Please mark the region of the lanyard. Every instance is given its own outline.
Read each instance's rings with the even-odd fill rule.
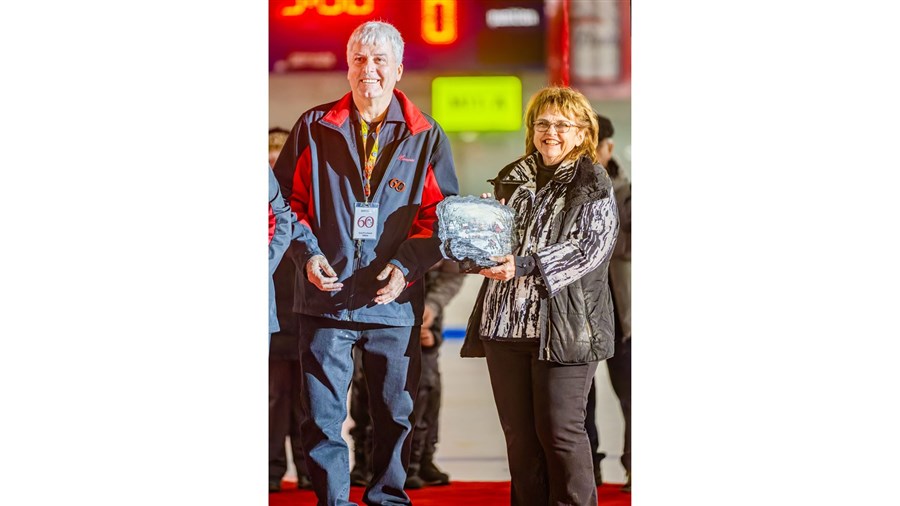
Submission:
[[[371,151],[365,161],[364,168],[364,193],[367,203],[371,192],[370,183],[379,149],[379,135],[384,119],[376,126],[375,133],[375,140]],[[360,117],[361,134],[363,146],[363,151],[365,154],[365,147],[367,143],[369,132],[369,125]]]

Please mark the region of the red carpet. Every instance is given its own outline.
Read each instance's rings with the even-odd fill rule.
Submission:
[[[407,491],[414,506],[469,506],[509,506],[509,482],[459,482],[453,481],[450,485],[431,487]],[[316,506],[315,494],[308,490],[296,490],[296,483],[284,481],[282,485],[282,492],[269,494],[269,506]],[[598,488],[599,506],[631,506],[631,494],[619,491],[620,485],[606,484]],[[362,505],[363,487],[351,487],[350,500]]]

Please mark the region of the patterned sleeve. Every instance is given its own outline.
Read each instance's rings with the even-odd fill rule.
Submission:
[[[539,268],[550,297],[557,294],[565,287],[601,265],[611,256],[618,233],[618,216],[614,195],[609,197],[584,205],[577,220],[577,224],[565,241],[547,246],[536,253]]]

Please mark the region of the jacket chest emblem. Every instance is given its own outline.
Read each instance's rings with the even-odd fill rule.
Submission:
[[[398,192],[403,192],[405,188],[405,183],[399,179],[393,178],[388,183],[389,187],[393,189]]]

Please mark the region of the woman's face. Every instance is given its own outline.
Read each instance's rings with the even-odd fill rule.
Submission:
[[[579,127],[574,119],[563,115],[556,108],[548,108],[541,111],[534,120],[534,131],[533,144],[540,154],[545,165],[554,165],[564,160],[569,153],[583,142],[585,138],[584,129]],[[559,131],[560,126],[565,131],[564,125],[569,125],[568,130],[564,133]]]

